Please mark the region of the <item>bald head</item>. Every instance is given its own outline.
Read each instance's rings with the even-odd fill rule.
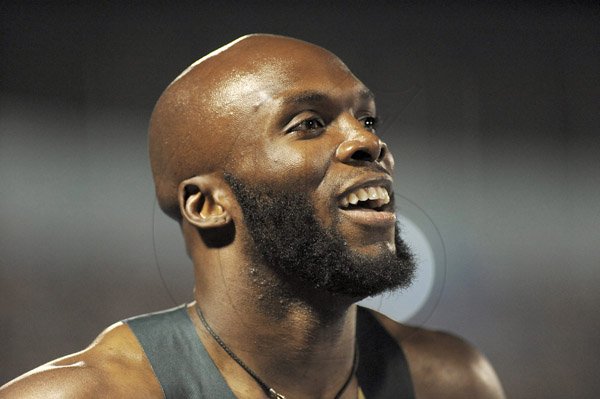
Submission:
[[[286,85],[296,82],[315,61],[327,68],[348,70],[339,59],[329,52],[319,47],[296,39],[271,35],[249,35],[241,38],[213,52],[194,63],[169,85],[157,102],[151,118],[149,130],[149,150],[157,197],[161,208],[170,216],[176,219],[180,218],[177,192],[180,182],[193,176],[231,171],[233,162],[238,159],[242,150],[252,145],[249,130],[260,129],[260,126],[248,126],[245,122],[247,117]]]

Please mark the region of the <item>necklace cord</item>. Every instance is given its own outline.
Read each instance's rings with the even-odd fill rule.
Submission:
[[[286,399],[285,396],[277,392],[269,386],[228,347],[220,337],[210,326],[207,322],[199,306],[196,304],[195,309],[204,327],[224,351],[250,375],[260,386],[267,395],[272,399]],[[348,377],[334,398],[335,399],[339,399],[350,383],[358,367],[358,346],[355,342],[355,348],[352,367]]]

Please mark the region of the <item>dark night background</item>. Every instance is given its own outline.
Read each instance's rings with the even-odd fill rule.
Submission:
[[[444,240],[447,258],[447,277],[439,304],[424,325],[454,332],[478,346],[492,361],[510,398],[592,398],[598,395],[600,272],[600,6],[578,2],[465,6],[371,1],[353,4],[305,2],[301,4],[210,2],[170,5],[153,2],[127,6],[101,2],[93,6],[4,2],[1,6],[0,173],[0,385],[41,363],[85,347],[104,327],[125,317],[174,306],[170,294],[163,286],[154,258],[153,228],[161,271],[177,303],[190,299],[191,267],[169,263],[171,253],[181,257],[182,245],[176,225],[154,210],[154,195],[146,148],[146,128],[152,106],[166,85],[188,65],[210,51],[248,32],[282,33],[319,44],[337,54],[377,94],[384,118],[383,136],[396,156],[396,190],[428,213]]]

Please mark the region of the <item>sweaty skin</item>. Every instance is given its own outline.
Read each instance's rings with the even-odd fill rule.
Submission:
[[[247,35],[194,63],[164,91],[153,112],[149,132],[150,157],[160,207],[180,223],[195,272],[194,300],[199,303],[212,328],[256,373],[289,398],[333,398],[352,368],[357,299],[308,287],[293,279],[286,280],[248,254],[247,245],[250,239],[239,204],[223,177],[224,171],[252,184],[265,185],[286,192],[307,194],[323,227],[335,227],[353,252],[369,257],[395,251],[392,212],[383,208],[380,212],[348,211],[341,204],[349,189],[372,182],[390,185],[394,158],[371,126],[376,113],[373,96],[336,56],[321,48],[295,39],[269,35]],[[0,398],[162,398],[162,391],[138,342],[127,325],[118,322],[103,332],[87,349],[39,367],[0,388]],[[489,362],[474,347],[449,334],[402,325],[373,312],[406,353],[417,398],[505,398],[500,384]],[[200,322],[192,304],[187,308],[199,337],[235,395],[240,398],[266,398],[258,384],[214,342]],[[357,399],[358,384],[355,377],[341,398]],[[286,288],[286,301],[268,294]]]

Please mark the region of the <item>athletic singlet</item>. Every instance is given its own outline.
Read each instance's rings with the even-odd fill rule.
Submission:
[[[166,399],[235,399],[234,395],[204,347],[198,336],[184,304],[169,310],[138,316],[123,321],[128,324],[140,343],[160,384]],[[360,354],[357,375],[359,386],[367,399],[414,399],[413,388],[406,359],[401,348],[367,309],[358,306],[357,321],[357,340]]]

